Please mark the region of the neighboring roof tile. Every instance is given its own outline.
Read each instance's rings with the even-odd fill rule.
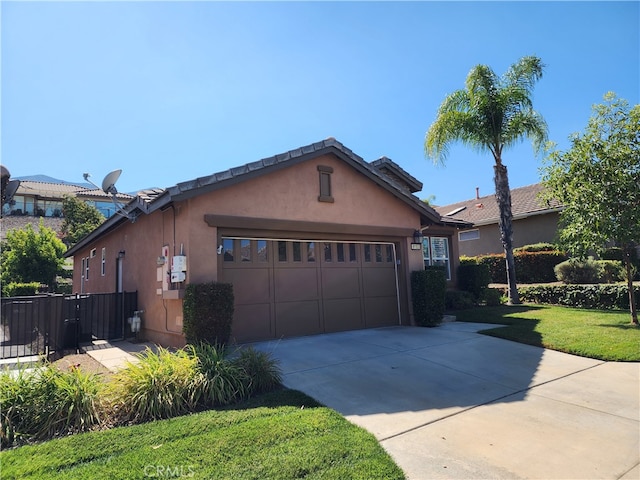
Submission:
[[[499,219],[499,211],[495,195],[489,195],[443,206],[435,206],[436,211],[445,217],[463,220],[478,225],[497,223]],[[512,214],[514,219],[523,218],[530,216],[559,210],[563,207],[558,201],[553,200],[547,205],[538,197],[544,188],[542,184],[534,184],[528,186],[517,188],[511,190]]]
[[[78,192],[83,192],[88,190],[87,188],[70,184],[53,183],[25,180],[21,180],[15,195],[35,195],[56,197],[60,197],[65,194],[72,194]]]

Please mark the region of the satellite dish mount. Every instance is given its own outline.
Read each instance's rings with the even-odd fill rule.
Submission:
[[[118,200],[117,195],[118,192],[115,185],[122,172],[122,169],[117,169],[106,175],[102,182],[102,187],[99,187],[89,179],[90,175],[89,173],[84,173],[83,176],[86,181],[97,188],[101,188],[104,193],[110,196],[113,203],[116,208],[116,213],[134,222],[136,219],[136,215],[132,212],[127,212],[124,207],[124,204]]]

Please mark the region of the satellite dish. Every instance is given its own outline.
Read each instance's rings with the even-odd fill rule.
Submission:
[[[2,205],[11,202],[20,184],[20,180],[10,180],[2,192]]]
[[[105,194],[110,195],[113,202],[116,208],[116,213],[134,222],[136,219],[136,214],[131,211],[127,212],[122,203],[118,201],[117,196],[118,192],[115,185],[123,170],[119,169],[111,172],[105,176],[102,183],[102,187],[101,187]],[[89,179],[90,175],[88,172],[83,174],[84,179],[97,188],[100,188]]]
[[[102,190],[107,194],[117,194],[117,190],[115,184],[119,178],[123,170],[119,169],[113,171],[107,175],[105,177],[102,183]]]

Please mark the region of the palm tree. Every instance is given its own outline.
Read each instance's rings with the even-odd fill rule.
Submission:
[[[512,242],[512,219],[511,198],[506,165],[502,161],[503,148],[511,146],[526,137],[530,138],[536,153],[540,152],[547,139],[547,123],[532,107],[532,87],[542,76],[544,66],[538,57],[527,55],[511,66],[502,77],[498,77],[487,65],[477,65],[468,74],[464,89],[456,91],[446,97],[439,108],[436,119],[430,127],[425,138],[425,154],[436,163],[443,163],[447,156],[449,144],[457,140],[477,150],[491,152],[495,161],[494,168],[495,193],[500,213],[499,226],[506,258],[509,304],[519,304],[519,299],[516,284]]]

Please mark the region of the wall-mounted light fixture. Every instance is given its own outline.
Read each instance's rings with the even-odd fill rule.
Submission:
[[[421,250],[422,248],[422,244],[424,237],[421,231],[419,230],[415,230],[413,234],[413,240],[411,244],[411,250]]]

